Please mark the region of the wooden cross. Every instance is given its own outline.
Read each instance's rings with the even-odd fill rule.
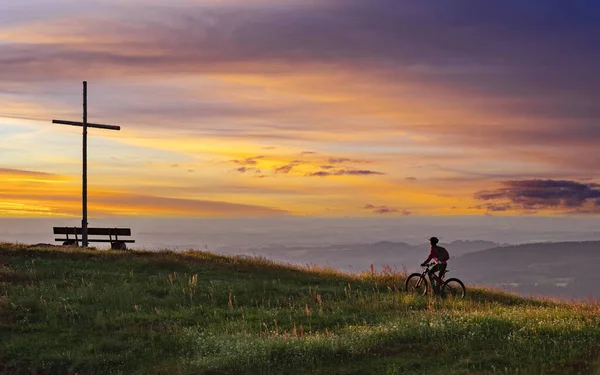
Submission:
[[[77,126],[83,127],[83,159],[82,186],[82,247],[88,247],[87,212],[87,128],[97,128],[111,130],[120,130],[120,126],[87,123],[87,81],[83,81],[83,122],[78,122],[59,120],[52,120],[52,123],[59,124]]]

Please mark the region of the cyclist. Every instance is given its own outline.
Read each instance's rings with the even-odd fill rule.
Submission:
[[[447,266],[447,262],[449,258],[449,254],[446,249],[438,245],[439,239],[435,237],[430,238],[431,249],[430,253],[428,257],[420,266],[425,266],[430,260],[434,260],[435,264],[428,273],[428,274],[433,290],[437,290],[441,284],[441,280],[446,270]],[[434,284],[434,279],[440,281],[439,285]],[[439,273],[436,277],[435,273],[439,271]]]

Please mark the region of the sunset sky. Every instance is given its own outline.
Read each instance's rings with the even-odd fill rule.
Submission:
[[[498,1],[308,0],[2,0],[0,4],[0,217],[80,216],[81,207],[81,128],[51,124],[52,119],[81,121],[81,81],[89,81],[89,122],[120,125],[121,132],[91,129],[89,141],[89,216],[242,217],[293,215],[324,217],[372,217],[469,215],[600,215],[600,1],[506,0]]]

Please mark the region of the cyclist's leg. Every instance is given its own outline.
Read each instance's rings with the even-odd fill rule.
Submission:
[[[440,270],[441,263],[438,263],[432,267],[428,273],[428,274],[430,281],[433,290],[436,291],[438,287],[437,282],[433,282],[437,279],[439,280],[438,276],[434,274]]]
[[[440,266],[438,276],[439,274],[439,278],[442,279],[446,273],[447,265],[448,264],[442,263],[437,264]]]

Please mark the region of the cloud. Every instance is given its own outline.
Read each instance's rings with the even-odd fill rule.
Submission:
[[[249,172],[253,172],[257,174],[259,174],[261,173],[261,169],[259,168],[251,167],[247,167],[243,166],[245,167],[240,167],[233,170],[234,171],[238,172],[243,174]]]
[[[332,173],[324,171],[316,171],[318,172],[314,172],[307,174],[307,176],[320,177],[324,177],[331,176],[332,174]]]
[[[302,154],[300,155],[313,155],[317,154],[317,152],[311,151],[304,151],[300,153]]]
[[[138,183],[142,185],[119,185],[119,191],[112,187],[102,187],[102,181],[98,180],[89,189],[89,208],[91,216],[108,216],[119,215],[152,216],[205,217],[260,217],[285,215],[289,211],[262,203],[254,204],[246,196],[251,195],[267,196],[286,194],[293,195],[295,191],[271,186],[257,186],[237,185],[230,183],[219,183],[203,179],[194,186],[189,183],[196,179],[186,174],[181,176],[182,185],[155,184],[151,180]],[[81,186],[78,178],[44,172],[16,169],[0,168],[0,198],[0,216],[16,217],[49,216],[77,216],[81,209]],[[105,180],[135,180],[135,176],[128,175],[125,179],[110,177]],[[170,163],[164,163],[164,171],[174,173]],[[95,176],[107,176],[98,172],[102,169],[95,165]],[[196,196],[210,197],[206,199],[191,199]],[[171,180],[170,174],[162,180]],[[127,190],[142,193],[128,193]],[[242,196],[236,202],[236,196]]]
[[[336,164],[348,162],[352,159],[346,158],[329,158],[328,161],[331,164]]]
[[[513,208],[511,204],[507,203],[502,203],[498,204],[492,203],[488,203],[484,204],[478,205],[471,207],[470,208],[470,209],[485,210],[489,212],[502,212],[511,210]],[[454,206],[453,209],[455,208]]]
[[[31,176],[48,177],[55,176],[59,176],[54,174],[45,172],[26,170],[16,169],[4,168],[0,168],[0,175],[12,175]]]
[[[537,177],[571,180],[600,172],[596,151],[600,145],[600,69],[600,50],[592,47],[600,35],[597,19],[598,5],[591,2],[584,7],[570,1],[558,7],[554,2],[508,0],[490,5],[471,0],[456,0],[452,5],[428,0],[415,2],[391,0],[253,1],[190,1],[165,4],[154,0],[140,8],[138,0],[103,1],[102,12],[91,11],[73,0],[59,0],[46,12],[26,12],[19,6],[19,18],[10,12],[0,15],[0,78],[2,111],[13,116],[45,118],[63,113],[78,114],[80,76],[94,76],[92,110],[104,117],[98,121],[127,125],[124,130],[135,128],[136,133],[122,132],[124,144],[143,141],[142,129],[156,139],[145,144],[150,149],[169,148],[184,155],[217,154],[241,174],[258,165],[264,171],[321,177],[389,174],[398,182],[411,173],[409,164],[442,163],[455,171],[423,168],[416,176],[428,182],[427,193],[443,192],[462,199],[496,180],[518,180]],[[521,205],[512,201],[507,192],[496,192],[497,196],[485,198],[481,209],[493,211],[509,205],[516,210],[535,203],[529,197]],[[22,166],[29,150],[41,149],[46,137],[42,131],[35,141],[20,146],[24,157],[9,155],[7,165]],[[180,163],[182,173],[190,166],[217,180],[222,173],[179,158],[165,163]],[[288,156],[273,160],[244,157],[262,154],[272,142]],[[288,162],[301,153],[307,156],[318,149],[320,156],[307,157],[315,166],[293,166]],[[300,194],[305,184],[321,182],[303,179],[291,188]],[[2,123],[0,142],[11,145],[10,137]],[[321,183],[339,183],[338,188],[351,187],[351,178]],[[466,173],[478,173],[478,180],[465,187]],[[578,200],[560,199],[557,207],[577,205]],[[377,167],[359,164],[377,156]],[[71,170],[67,160],[54,170]],[[440,202],[443,211],[457,202]],[[41,104],[35,112],[27,102]],[[226,179],[245,177],[226,173]],[[416,190],[408,181],[402,188]],[[583,206],[593,204],[594,198],[588,198]],[[168,142],[173,135],[183,142]],[[385,188],[372,185],[370,192]]]
[[[252,165],[257,165],[259,159],[263,159],[265,157],[263,156],[254,156],[256,157],[245,158],[247,159],[235,160],[231,160],[232,163],[241,165],[245,166]]]
[[[412,213],[404,209],[400,210],[386,206],[375,206],[371,204],[367,204],[364,208],[366,210],[372,211],[374,213],[382,215],[395,213],[399,213],[403,216],[408,216]]]
[[[513,208],[524,210],[555,209],[585,209],[593,200],[596,204],[600,196],[600,184],[592,183],[583,183],[575,181],[565,180],[514,180],[502,182],[503,187],[491,190],[484,190],[476,192],[474,196],[476,200],[493,201],[500,201],[500,203],[495,202],[481,207],[493,211],[503,211]]]
[[[415,181],[418,179],[415,177],[405,177],[405,180],[411,181]]]
[[[343,157],[337,158],[333,157],[331,157],[327,159],[329,164],[334,164],[353,163],[370,163],[370,161],[366,160],[358,159],[354,159]]]
[[[378,175],[382,175],[385,173],[369,170],[344,169],[340,170],[332,171],[330,172],[326,171],[322,171],[312,172],[305,175],[307,176],[316,177],[339,176],[357,176]]]
[[[335,175],[350,175],[354,176],[361,175],[383,175],[384,173],[376,171],[368,170],[345,169],[344,169],[335,172]]]
[[[130,215],[141,216],[215,217],[261,217],[286,215],[288,211],[280,209],[258,205],[233,203],[229,202],[163,197],[150,195],[122,193],[92,190],[89,195],[94,198],[88,203],[90,214],[96,216]],[[4,199],[0,203],[0,216],[75,216],[79,214],[81,206],[79,186],[70,185],[66,187],[55,188],[50,184],[44,187],[44,192],[39,192],[36,185],[27,186],[24,190],[22,183],[16,190],[6,186],[0,187],[0,193]]]
[[[291,163],[275,168],[275,173],[287,174],[291,172],[291,170],[298,164],[292,163]]]
[[[364,208],[364,209],[369,210],[375,213],[380,214],[385,214],[398,212],[398,210],[394,208],[392,208],[385,206],[375,206],[371,204],[367,204]]]
[[[244,216],[248,217],[259,216],[277,216],[286,214],[285,210],[253,205],[214,201],[172,198],[142,195],[117,195],[98,198],[97,201],[109,206],[113,213],[120,213],[127,214],[131,212],[141,211],[150,213],[157,212],[166,215],[189,216],[195,217],[210,216],[218,216],[222,217],[231,216]]]
[[[299,165],[306,164],[308,163],[302,160],[292,160],[292,161],[284,165],[275,168],[274,172],[277,174],[289,174],[292,170],[293,169]]]
[[[46,186],[44,189],[49,189],[47,186],[52,185],[60,186],[72,182],[73,178],[70,176],[44,172],[20,169],[0,168],[0,178],[5,186],[10,186],[13,184],[20,184],[21,188],[25,188],[29,184],[33,184],[37,186]]]
[[[470,0],[459,0],[451,6],[432,2],[403,2],[387,0],[326,0],[317,3],[258,6],[246,2],[228,3],[191,3],[184,8],[154,5],[136,10],[136,17],[125,21],[116,15],[98,18],[69,10],[70,22],[57,18],[36,24],[6,29],[4,37],[8,42],[0,44],[0,82],[68,81],[92,71],[100,79],[140,76],[154,77],[158,71],[182,77],[239,74],[245,77],[275,77],[268,85],[305,98],[341,96],[328,80],[306,92],[294,90],[305,77],[329,74],[333,65],[340,74],[332,79],[361,76],[360,81],[338,100],[350,115],[339,120],[340,126],[351,127],[359,116],[377,121],[377,128],[427,135],[437,141],[451,138],[454,144],[475,146],[484,142],[494,148],[506,145],[599,145],[600,133],[596,125],[600,110],[595,104],[600,95],[598,66],[600,53],[591,47],[600,34],[593,20],[575,4],[568,4],[558,10],[552,3],[537,2],[535,6],[528,6],[521,1],[509,0],[495,7],[484,7]],[[167,118],[179,114],[189,118],[213,116],[256,117],[263,119],[293,112],[295,117],[282,127],[297,126],[303,134],[323,124],[306,118],[306,108],[296,104],[281,109],[282,102],[265,106],[206,100],[179,105],[177,100],[168,106],[145,108],[139,111]],[[393,111],[404,98],[401,88],[405,85],[421,99],[400,110]],[[290,76],[299,78],[286,88],[275,83]],[[364,103],[364,92],[377,97],[376,104]],[[282,137],[281,127],[277,133],[264,131],[263,136]],[[113,14],[122,14],[122,7],[112,4]],[[403,85],[397,85],[392,77],[402,77]],[[245,134],[241,127],[229,135]],[[387,124],[382,118],[394,119]],[[272,124],[266,128],[278,129]]]

